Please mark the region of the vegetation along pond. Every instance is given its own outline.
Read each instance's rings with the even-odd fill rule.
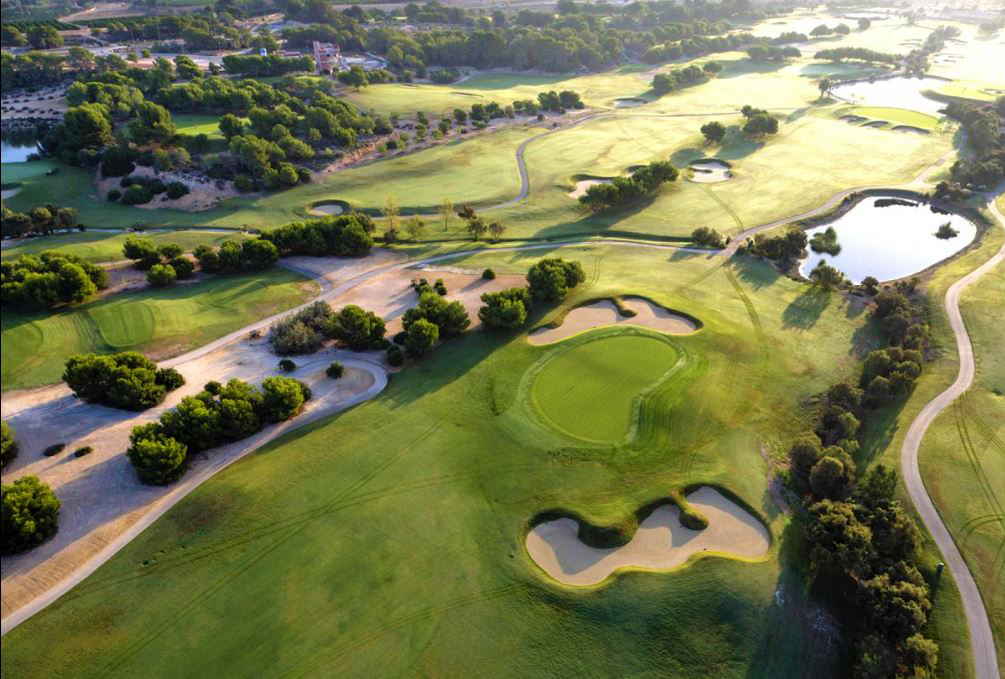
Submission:
[[[892,197],[872,196],[861,201],[845,214],[833,221],[808,230],[807,235],[811,240],[815,234],[825,232],[828,227],[834,227],[841,250],[836,256],[809,251],[810,255],[800,263],[800,273],[806,277],[821,259],[842,271],[855,284],[869,275],[883,281],[909,276],[953,255],[971,243],[976,235],[976,225],[960,215],[934,212],[929,204],[914,200],[895,199],[896,203],[880,207]],[[950,238],[941,238],[936,235],[942,225],[948,223],[958,234]]]

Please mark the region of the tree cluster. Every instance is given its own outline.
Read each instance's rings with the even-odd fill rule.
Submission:
[[[373,244],[372,233],[375,227],[371,218],[363,213],[351,212],[343,215],[330,216],[304,222],[293,222],[264,234],[262,238],[274,244],[281,256],[299,255],[322,256],[359,257],[368,254]]]
[[[991,187],[1005,177],[1005,131],[1001,123],[1001,117],[1005,111],[1005,95],[998,98],[993,107],[952,100],[945,109],[947,115],[959,121],[966,132],[969,144],[975,151],[975,157],[965,160],[956,160],[951,169],[951,177],[954,183],[960,186],[981,190]]]
[[[0,298],[3,304],[33,310],[50,308],[64,304],[83,302],[96,294],[98,290],[108,288],[108,274],[103,268],[70,254],[54,251],[46,251],[38,255],[22,255],[17,260],[0,262]]]
[[[318,301],[272,324],[269,335],[269,340],[274,352],[280,355],[291,355],[311,353],[320,349],[326,339],[333,339],[344,344],[355,352],[384,347],[385,323],[379,316],[356,305],[348,305],[337,312],[326,302]]]
[[[806,232],[801,229],[793,228],[779,234],[770,234],[762,233],[756,234],[753,240],[748,240],[744,245],[744,249],[752,254],[784,264],[801,257],[808,243]]]
[[[185,397],[176,408],[163,413],[158,421],[134,427],[131,433],[127,455],[143,484],[166,485],[180,478],[193,454],[227,443],[243,439],[257,432],[265,425],[290,419],[301,412],[305,402],[311,398],[310,389],[300,381],[287,377],[268,377],[257,387],[233,378],[225,386],[215,382],[206,383],[204,390],[194,396]]]
[[[791,58],[797,58],[801,56],[801,51],[797,48],[793,46],[781,46],[765,44],[756,44],[747,48],[747,53],[751,60],[755,62],[781,62]]]
[[[183,385],[184,378],[174,368],[161,368],[138,352],[123,352],[111,355],[81,354],[71,356],[65,366],[63,380],[76,396],[88,402],[131,411],[141,411],[160,403],[167,393]]]
[[[11,555],[30,549],[42,543],[57,532],[60,507],[60,502],[47,484],[41,482],[37,476],[29,475],[17,479],[10,484],[3,484],[0,488],[0,526],[2,533],[2,555]]]
[[[276,54],[269,54],[262,56],[255,54],[232,54],[224,56],[222,62],[227,73],[244,77],[263,77],[283,75],[295,72],[311,72],[314,67],[313,59],[308,56],[303,56],[286,58]]]
[[[3,237],[16,238],[28,235],[47,235],[59,230],[69,231],[75,228],[84,230],[78,219],[77,209],[68,207],[61,207],[51,204],[47,204],[34,207],[26,213],[19,212],[9,209],[4,205],[0,206],[0,225]]]
[[[706,62],[702,67],[694,64],[664,73],[659,73],[654,76],[651,82],[651,87],[654,93],[661,96],[688,86],[705,83],[723,67],[717,62]]]
[[[899,63],[902,57],[895,54],[884,53],[861,47],[838,47],[816,51],[815,58],[834,62],[845,61],[859,61],[867,63],[872,63],[892,65]]]
[[[580,196],[579,202],[593,212],[626,205],[652,195],[665,183],[675,181],[679,175],[679,171],[667,161],[655,161],[635,171],[630,177],[615,177],[608,183],[596,184],[588,188],[584,195]]]

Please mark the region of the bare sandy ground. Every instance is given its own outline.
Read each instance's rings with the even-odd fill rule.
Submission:
[[[539,524],[527,534],[526,547],[532,559],[551,577],[565,584],[583,586],[598,584],[619,569],[669,570],[685,564],[693,555],[706,553],[752,559],[765,556],[770,546],[770,535],[764,525],[748,512],[712,488],[703,486],[686,497],[688,502],[708,519],[708,526],[699,532],[680,525],[678,508],[671,504],[661,506],[642,522],[632,540],[622,547],[605,549],[590,547],[579,540],[577,520],[564,518]]]
[[[217,187],[215,181],[200,181],[177,172],[158,172],[152,167],[137,166],[130,175],[146,177],[159,177],[164,183],[181,182],[190,188],[189,193],[177,199],[169,199],[166,193],[155,196],[150,202],[134,206],[144,209],[170,208],[193,212],[206,210],[214,206],[221,200],[238,195],[237,189],[225,184],[223,189]],[[111,189],[125,190],[120,186],[121,177],[99,178],[96,183],[102,197],[106,197]]]
[[[732,171],[728,166],[712,161],[692,163],[689,167],[688,180],[698,183],[714,183],[726,181],[732,178]]]
[[[99,2],[90,8],[61,17],[61,20],[67,23],[72,23],[80,21],[141,15],[143,13],[132,8],[132,4],[127,2]]]
[[[607,179],[588,179],[584,180],[576,181],[574,190],[566,194],[571,198],[577,199],[586,194],[587,190],[592,186],[611,183],[611,180]]]
[[[694,322],[687,318],[669,311],[642,298],[626,298],[623,304],[637,313],[634,317],[622,316],[614,303],[609,300],[603,300],[575,308],[566,315],[561,325],[555,328],[541,328],[528,334],[528,342],[535,345],[549,344],[597,327],[623,325],[643,326],[665,334],[689,334],[695,332],[698,328]]]

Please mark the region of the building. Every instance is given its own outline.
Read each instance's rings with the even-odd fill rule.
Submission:
[[[329,43],[322,43],[314,40],[313,45],[313,52],[317,74],[338,72],[343,66],[343,60],[339,46]]]

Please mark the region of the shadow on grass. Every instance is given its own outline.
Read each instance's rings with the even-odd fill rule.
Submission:
[[[756,291],[773,284],[782,276],[775,268],[767,262],[740,254],[734,254],[729,263],[740,280]]]
[[[793,329],[805,330],[814,326],[825,309],[829,306],[831,299],[831,293],[815,287],[809,287],[787,306],[782,315],[783,327],[787,329]]]
[[[787,65],[784,61],[772,62],[756,62],[748,58],[727,62],[722,62],[724,67],[717,77],[720,79],[738,77],[751,74],[761,74],[772,73],[778,71]]]

